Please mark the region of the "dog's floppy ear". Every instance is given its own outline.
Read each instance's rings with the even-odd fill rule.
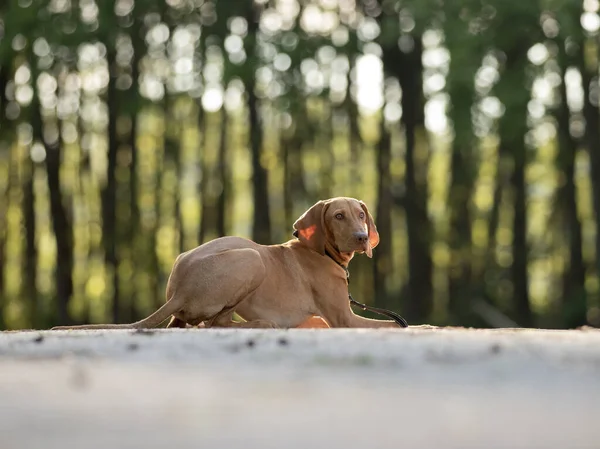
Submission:
[[[368,247],[365,253],[368,257],[372,258],[372,249],[376,247],[379,243],[379,235],[372,216],[369,212],[367,207],[364,202],[360,201],[360,204],[365,214],[367,226],[369,243]]]
[[[325,254],[325,242],[326,238],[325,231],[324,217],[327,206],[326,201],[319,201],[310,208],[301,216],[298,219],[293,226],[295,230],[293,235],[310,248],[323,255]]]

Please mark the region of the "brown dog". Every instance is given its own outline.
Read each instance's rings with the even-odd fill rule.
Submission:
[[[297,238],[282,244],[266,246],[238,237],[224,237],[213,240],[180,255],[175,262],[166,288],[167,302],[150,316],[133,324],[113,325],[93,325],[53,328],[58,329],[82,328],[86,329],[143,328],[156,327],[171,316],[169,327],[184,327],[188,324],[194,326],[204,323],[204,327],[244,327],[265,328],[332,327],[397,327],[393,321],[367,319],[352,313],[348,298],[348,289],[345,269],[356,251],[372,258],[372,250],[379,242],[379,237],[373,220],[365,204],[353,198],[339,197],[316,203],[293,224]],[[241,323],[232,321],[234,311],[247,321]],[[314,316],[321,316],[327,322],[319,322]]]

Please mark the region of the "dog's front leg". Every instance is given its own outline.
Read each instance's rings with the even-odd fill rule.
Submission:
[[[401,328],[395,321],[389,320],[383,320],[371,319],[360,316],[356,314],[351,310],[348,315],[343,321],[346,323],[343,327],[364,328]]]
[[[350,305],[348,296],[340,296],[325,304],[321,314],[327,320],[331,327],[362,328],[395,328],[400,327],[397,323],[391,320],[381,320],[365,318],[354,313]]]

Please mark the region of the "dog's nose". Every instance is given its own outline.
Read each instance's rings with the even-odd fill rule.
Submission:
[[[357,242],[363,244],[367,242],[368,238],[368,237],[367,233],[363,232],[355,232],[354,235],[356,239]]]

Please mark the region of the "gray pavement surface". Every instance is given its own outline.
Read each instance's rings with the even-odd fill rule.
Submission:
[[[600,448],[600,331],[480,330],[411,328],[407,330],[251,330],[60,331],[0,332],[0,449],[214,448],[249,449],[292,448],[312,449],[325,448],[487,448]]]

